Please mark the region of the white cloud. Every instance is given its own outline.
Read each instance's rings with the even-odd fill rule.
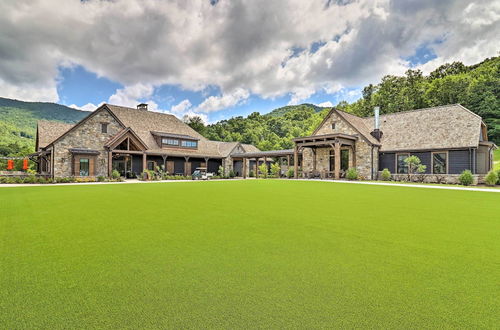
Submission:
[[[225,93],[220,96],[211,96],[205,99],[197,108],[198,111],[207,113],[217,111],[229,107],[241,104],[248,98],[250,94],[246,89],[238,88],[228,93]]]
[[[176,105],[172,106],[170,110],[170,112],[174,113],[183,114],[189,109],[193,106],[192,105],[191,103],[187,98]]]
[[[351,88],[378,81],[384,74],[402,74],[410,65],[402,59],[414,54],[416,47],[428,43],[438,57],[420,67],[424,70],[430,70],[443,62],[459,60],[468,65],[497,54],[500,31],[500,5],[498,1],[478,0],[407,1],[367,0],[334,2],[293,0],[220,1],[213,7],[209,1],[173,1],[137,0],[99,1],[18,0],[0,2],[0,95],[29,100],[57,101],[58,66],[81,65],[90,71],[126,86],[110,98],[110,102],[132,106],[140,99],[151,100],[155,88],[164,84],[174,84],[188,90],[203,91],[208,86],[217,86],[223,95],[208,97],[197,110],[207,113],[243,102],[251,94],[267,98],[290,95],[290,103],[298,103],[318,91],[334,92],[344,88]],[[322,45],[313,52],[311,46],[319,41]],[[159,108],[149,101],[151,108]]]
[[[335,106],[331,103],[333,102],[327,101],[325,102],[324,102],[317,104],[317,106],[322,107],[331,107]]]
[[[95,105],[91,103],[88,103],[82,106],[78,106],[74,104],[68,106],[70,107],[78,110],[87,111],[93,111],[95,110],[104,103],[104,102],[97,105]]]

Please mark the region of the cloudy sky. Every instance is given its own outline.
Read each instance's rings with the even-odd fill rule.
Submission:
[[[352,101],[360,97],[360,90],[365,84],[377,82],[384,74],[403,74],[410,67],[421,68],[425,73],[443,63],[458,60],[470,65],[490,56],[497,56],[500,49],[500,1],[462,0],[415,0],[411,1],[367,0],[197,0],[122,0],[108,1],[86,0],[1,0],[0,5],[0,96],[24,100],[56,102],[87,110],[93,110],[102,102],[132,106],[145,101],[155,110],[173,113],[179,116],[196,113],[211,122],[237,115],[246,115],[254,111],[266,112],[280,106],[307,102],[331,106],[342,100]]]

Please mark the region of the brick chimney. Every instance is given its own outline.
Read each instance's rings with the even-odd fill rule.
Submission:
[[[148,104],[144,103],[140,103],[142,104],[138,104],[137,107],[138,110],[142,110],[147,111],[148,109]]]
[[[377,107],[374,107],[374,129],[371,133],[371,135],[377,139],[379,142],[381,139],[383,134],[380,130],[379,119],[380,121],[379,116],[380,109],[377,105]]]

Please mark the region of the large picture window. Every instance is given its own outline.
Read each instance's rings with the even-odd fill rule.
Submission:
[[[181,146],[183,147],[192,148],[196,148],[197,146],[197,142],[195,141],[188,141],[184,140],[181,142]]]
[[[409,156],[409,154],[397,154],[396,165],[397,171],[395,171],[399,174],[408,174],[408,165],[405,161]]]
[[[89,176],[89,159],[87,158],[80,158],[79,163],[79,175],[82,176]]]
[[[435,174],[446,174],[447,172],[447,153],[445,152],[437,152],[432,154],[432,173]]]
[[[165,138],[162,139],[162,144],[166,145],[177,146],[179,145],[179,140],[175,139]]]

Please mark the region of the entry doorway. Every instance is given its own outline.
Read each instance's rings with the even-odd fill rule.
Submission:
[[[120,176],[128,178],[131,177],[132,169],[132,157],[130,156],[117,156],[119,157],[113,159],[112,164],[112,166],[113,170],[117,170],[120,174]]]
[[[341,171],[345,172],[348,170],[349,166],[349,150],[347,149],[341,149],[341,153],[340,168]],[[335,155],[334,150],[330,150],[329,165],[329,171],[333,172],[334,170],[335,172]]]

